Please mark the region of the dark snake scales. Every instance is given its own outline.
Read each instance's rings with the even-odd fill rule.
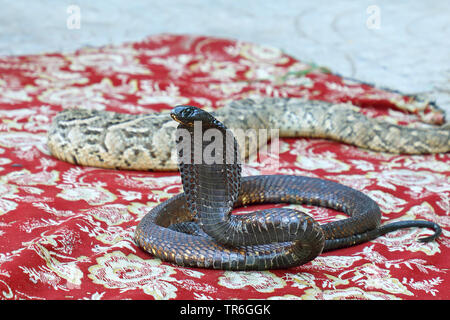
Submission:
[[[195,164],[195,150],[204,151],[209,142],[195,140],[193,126],[196,121],[201,121],[202,130],[214,129],[226,136],[229,132],[224,125],[207,112],[192,106],[179,106],[172,110],[171,117],[180,123],[176,132],[189,132],[189,136],[178,134],[177,143],[180,169],[184,192],[156,206],[142,219],[135,231],[135,241],[144,250],[163,260],[173,262],[181,266],[236,270],[261,270],[299,266],[313,259],[322,252],[353,245],[371,240],[386,233],[400,228],[417,227],[431,228],[435,231],[433,235],[418,240],[425,242],[435,240],[442,231],[437,224],[427,221],[402,221],[380,226],[381,212],[376,202],[361,192],[332,181],[308,177],[280,175],[241,177],[241,169],[236,139],[223,139],[222,147],[215,151],[214,157],[223,160],[218,162]],[[234,216],[231,209],[247,205],[264,203],[288,203],[318,205],[346,213],[349,218],[320,225],[311,217],[297,210],[284,208],[270,209]],[[232,161],[226,157],[232,153]],[[185,145],[191,145],[190,150],[186,149]]]

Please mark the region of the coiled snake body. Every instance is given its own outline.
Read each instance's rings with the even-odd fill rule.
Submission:
[[[158,205],[145,216],[136,228],[135,240],[138,245],[155,256],[184,266],[239,270],[281,268],[296,266],[308,262],[322,252],[370,240],[396,229],[406,227],[425,227],[434,229],[435,233],[420,241],[430,241],[439,236],[441,229],[437,224],[426,221],[403,221],[380,226],[381,214],[379,207],[372,199],[360,192],[337,183],[315,178],[273,175],[241,178],[237,144],[234,138],[228,143],[223,139],[222,154],[214,157],[224,160],[220,163],[195,163],[195,149],[180,149],[182,139],[204,151],[206,147],[205,142],[194,139],[193,128],[194,121],[202,121],[202,130],[215,129],[226,135],[229,128],[250,129],[280,129],[279,137],[295,137],[299,136],[328,138],[377,151],[414,154],[446,152],[450,151],[450,130],[441,128],[420,129],[403,127],[369,118],[347,106],[293,99],[266,99],[256,101],[248,99],[234,102],[210,114],[194,107],[184,106],[175,108],[170,115],[166,113],[142,115],[133,115],[83,110],[66,110],[56,116],[48,136],[48,148],[57,158],[76,164],[110,168],[144,170],[177,170],[176,154],[178,153],[184,192]],[[280,202],[319,205],[342,211],[351,217],[319,226],[309,215],[291,209],[271,209],[243,215],[231,215],[232,208],[252,204]],[[170,116],[180,123],[179,128],[190,133],[175,143],[176,123]],[[230,154],[234,155],[231,162],[225,156]]]
[[[178,106],[170,115],[180,123],[178,130],[188,134],[178,134],[177,143],[180,169],[184,192],[158,205],[142,219],[135,231],[135,241],[143,249],[160,258],[183,266],[238,270],[258,270],[298,266],[312,260],[323,251],[344,247],[370,240],[392,230],[404,227],[427,227],[435,230],[435,234],[420,241],[432,241],[442,232],[436,223],[425,221],[406,221],[380,226],[381,213],[377,204],[361,192],[331,181],[308,177],[275,175],[247,177],[241,179],[241,170],[236,140],[223,138],[214,151],[214,156],[217,161],[209,162],[202,158],[197,164],[195,150],[205,151],[207,144],[204,140],[195,138],[194,125],[197,121],[201,123],[202,133],[212,128],[224,136],[230,133],[224,125],[207,112],[191,106]],[[307,215],[299,211],[291,209],[270,209],[242,215],[231,215],[232,208],[249,204],[278,202],[312,204],[331,208],[347,213],[351,218],[320,225]]]

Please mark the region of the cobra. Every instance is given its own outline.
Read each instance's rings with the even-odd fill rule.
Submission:
[[[404,221],[380,225],[381,213],[379,206],[369,197],[358,191],[335,182],[310,177],[278,175],[241,177],[241,168],[236,139],[222,139],[221,161],[196,163],[194,150],[198,148],[203,151],[209,143],[201,139],[195,139],[194,124],[200,122],[203,131],[211,129],[217,130],[225,135],[230,133],[225,125],[208,112],[192,106],[178,106],[172,110],[171,117],[179,123],[177,132],[188,132],[189,136],[178,134],[177,149],[179,157],[179,166],[184,192],[175,196],[152,209],[139,223],[135,232],[135,241],[141,248],[159,258],[183,266],[235,270],[259,270],[294,267],[309,262],[323,252],[368,241],[393,230],[410,227],[424,227],[433,229],[435,234],[419,240],[426,242],[436,240],[442,229],[432,221]],[[238,215],[232,213],[232,209],[247,205],[265,203],[288,203],[318,205],[343,212],[350,217],[321,225],[305,213],[290,208],[275,208]],[[186,155],[186,138],[192,146]],[[224,157],[231,152],[233,161]]]

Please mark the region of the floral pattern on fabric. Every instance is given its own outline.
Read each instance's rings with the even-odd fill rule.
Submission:
[[[139,114],[171,109],[174,105],[189,103],[211,110],[237,99],[252,97],[302,97],[337,102],[351,102],[368,116],[382,118],[389,122],[415,126],[428,126],[418,120],[440,121],[432,104],[337,76],[326,69],[298,61],[276,48],[217,38],[163,34],[150,37],[140,42],[97,48],[86,48],[70,54],[47,54],[7,57],[0,57],[0,299],[362,299],[449,299],[450,209],[450,154],[411,156],[378,153],[322,139],[280,139],[280,167],[274,168],[263,163],[248,165],[243,170],[245,174],[294,174],[329,179],[362,191],[379,203],[383,214],[382,223],[407,219],[424,219],[438,222],[443,228],[443,233],[437,242],[422,244],[416,240],[432,232],[424,229],[405,229],[388,234],[369,243],[325,253],[305,265],[285,270],[242,272],[182,268],[155,258],[134,245],[133,236],[136,225],[148,211],[159,203],[182,191],[180,176],[175,172],[138,172],[79,167],[52,158],[46,146],[46,133],[54,116],[62,109],[76,107]],[[324,223],[346,217],[330,209],[294,205]]]

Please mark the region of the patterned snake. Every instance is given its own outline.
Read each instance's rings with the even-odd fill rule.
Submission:
[[[434,234],[419,241],[427,242],[436,239],[442,231],[436,223],[425,221],[402,221],[380,226],[381,214],[379,207],[372,199],[358,191],[335,182],[315,178],[281,175],[241,177],[238,142],[217,117],[255,129],[265,128],[276,125],[274,120],[257,111],[266,111],[266,104],[277,104],[278,116],[286,116],[280,136],[304,136],[327,137],[380,151],[411,153],[445,152],[449,150],[448,132],[444,130],[428,130],[407,128],[372,120],[344,106],[336,106],[332,114],[315,112],[326,104],[318,102],[314,103],[293,99],[265,99],[258,102],[247,100],[234,103],[211,114],[195,107],[187,106],[176,107],[169,115],[179,123],[176,146],[184,192],[158,205],[145,216],[136,228],[135,241],[140,247],[159,258],[184,266],[236,270],[260,270],[298,266],[311,260],[324,251],[345,247],[371,240],[393,230],[410,227],[426,227],[435,230]],[[53,153],[62,159],[78,164],[131,169],[172,169],[172,153],[159,158],[153,140],[148,141],[149,129],[164,131],[169,136],[176,127],[168,125],[167,114],[136,116],[84,111],[62,112],[49,136],[49,146]],[[230,214],[233,209],[244,205],[279,202],[318,205],[345,212],[350,218],[320,225],[303,212],[291,209],[271,209],[240,215]],[[199,164],[195,151],[201,150],[202,155],[211,141],[197,140],[194,128],[198,120],[201,124],[202,135],[211,128],[232,139],[223,138],[213,153],[214,162],[208,162],[202,158]],[[109,157],[123,147],[119,144],[125,139],[129,152],[109,162]],[[296,119],[309,124],[300,129],[285,124]],[[78,134],[82,138],[75,150],[66,151]],[[113,150],[112,137],[108,137],[113,131],[123,139],[115,141],[117,148]],[[373,126],[361,131],[358,121],[368,122]],[[81,152],[83,142],[85,152],[97,151],[86,160]],[[65,139],[65,147],[55,147],[57,139]],[[146,136],[147,144],[138,145]],[[159,144],[171,145],[167,139]],[[242,110],[242,104],[253,107]],[[148,162],[145,167],[139,160]]]
[[[331,104],[326,102],[295,99],[266,98],[258,100],[245,99],[233,102],[211,113],[231,130],[238,129],[244,130],[279,129],[279,137],[310,137],[331,139],[375,151],[409,154],[442,153],[450,151],[450,130],[444,127],[414,128],[402,126],[371,118],[359,113],[354,107],[344,104]],[[57,158],[75,164],[107,168],[143,170],[177,170],[177,162],[175,140],[176,123],[172,121],[168,112],[137,115],[78,109],[68,109],[55,116],[48,134],[48,145],[51,152]],[[245,147],[243,151],[248,152],[249,148]],[[258,141],[261,145],[267,141]]]

